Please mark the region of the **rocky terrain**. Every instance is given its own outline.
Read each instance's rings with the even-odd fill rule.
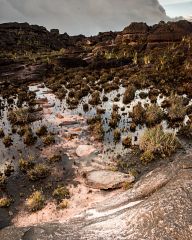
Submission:
[[[192,204],[192,181],[191,177],[192,143],[192,23],[184,20],[176,22],[164,22],[151,26],[144,23],[132,23],[119,32],[104,32],[92,37],[63,35],[56,28],[49,31],[43,27],[26,24],[10,23],[0,24],[0,229],[0,239],[28,239],[132,239],[182,239],[187,240],[192,238],[191,208]]]

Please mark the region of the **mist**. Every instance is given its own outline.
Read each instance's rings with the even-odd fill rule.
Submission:
[[[145,22],[149,24],[153,24],[163,20],[169,20],[164,9],[157,0],[99,0],[95,1],[91,0],[35,0],[0,0],[0,22],[28,22],[31,24],[36,24],[44,26],[49,29],[54,28],[58,28],[61,33],[66,32],[71,35],[81,34],[90,35],[94,35],[102,31],[109,31],[111,30],[116,31],[121,30],[132,22]]]

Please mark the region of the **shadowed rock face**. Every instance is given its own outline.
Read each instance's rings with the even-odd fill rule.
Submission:
[[[159,168],[142,177],[140,181],[135,184],[133,188],[125,192],[103,202],[99,204],[67,222],[61,223],[56,223],[41,225],[35,227],[19,229],[12,227],[5,229],[0,232],[0,239],[7,240],[35,240],[39,239],[44,240],[60,240],[67,239],[71,240],[84,239],[102,240],[103,239],[122,239],[131,240],[146,239],[150,240],[159,239],[163,240],[170,239],[178,239],[187,240],[192,239],[192,155],[189,155],[183,159],[179,158],[173,162]]]

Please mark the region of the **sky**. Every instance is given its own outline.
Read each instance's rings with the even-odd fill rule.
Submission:
[[[121,30],[132,22],[135,21],[140,22],[142,21],[151,24],[157,23],[161,20],[168,20],[168,16],[174,17],[183,15],[184,16],[192,15],[192,0],[158,0],[133,0],[0,0],[0,23],[5,22],[28,22],[31,24],[36,24],[44,26],[49,29],[54,28],[59,28],[61,33],[66,32],[72,35],[80,34],[81,33],[87,35],[94,35],[101,31],[117,30]]]
[[[192,16],[192,0],[160,0],[158,1],[162,4],[166,11],[167,15],[169,15],[171,17],[182,16],[186,17],[187,16]]]

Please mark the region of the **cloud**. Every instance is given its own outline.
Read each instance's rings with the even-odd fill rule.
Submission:
[[[0,0],[0,22],[15,21],[23,22],[26,21],[33,24],[43,25],[49,29],[52,28],[59,28],[63,32],[67,32],[70,34],[78,34],[82,33],[87,35],[96,34],[100,31],[116,30],[120,30],[133,21],[143,21],[152,24],[162,20],[166,20],[167,18],[166,13],[157,0],[84,0],[21,0]]]

